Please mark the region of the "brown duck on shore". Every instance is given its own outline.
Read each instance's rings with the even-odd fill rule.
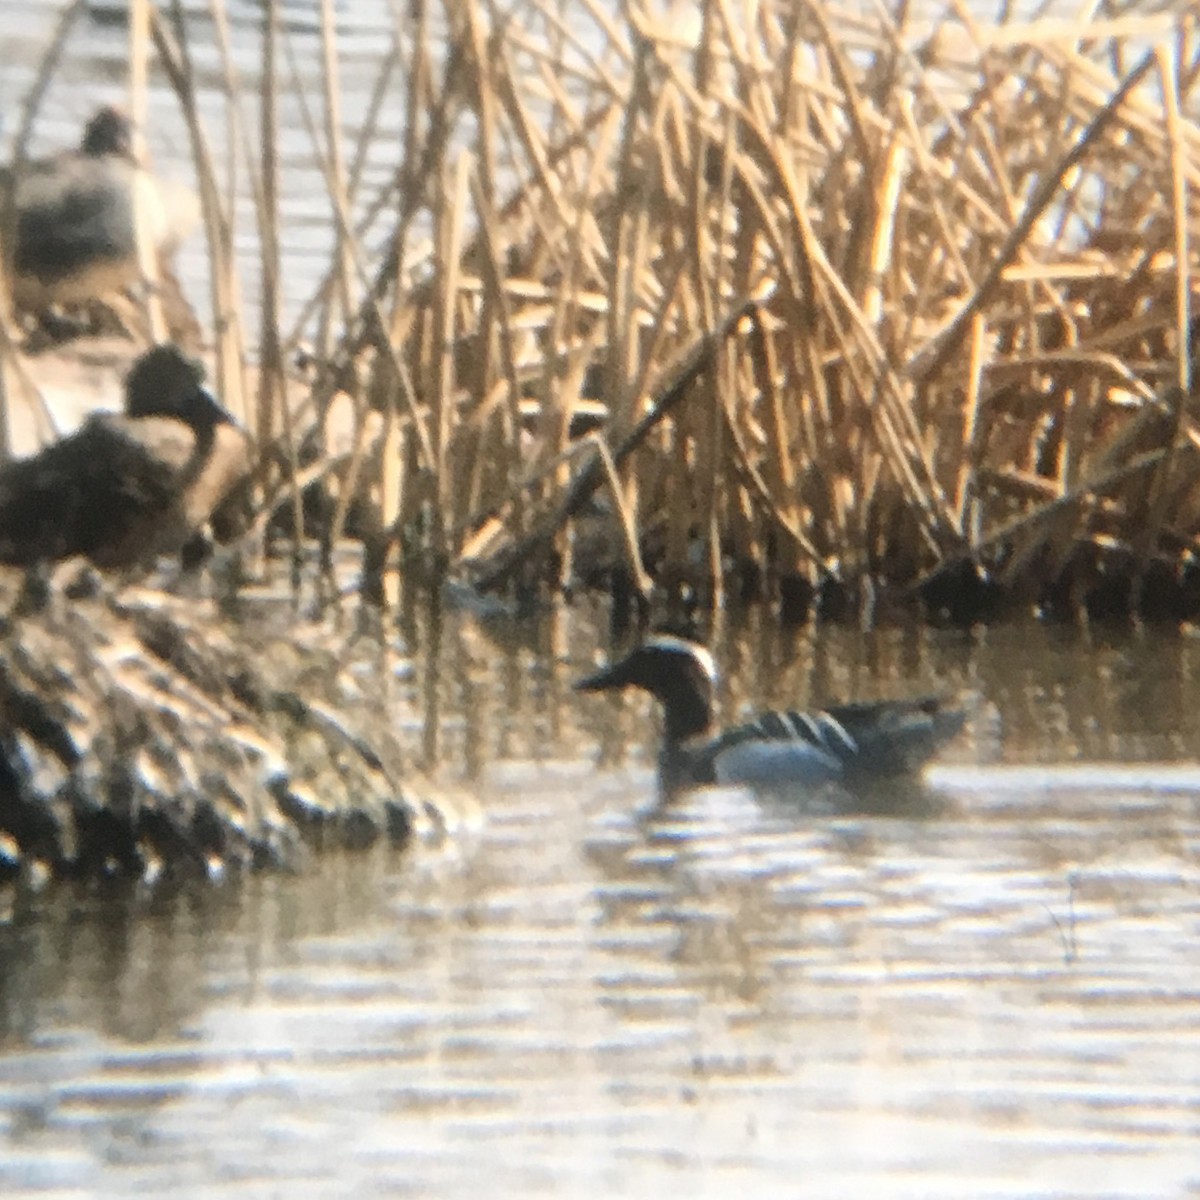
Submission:
[[[250,470],[250,448],[246,433],[203,385],[203,369],[171,344],[153,347],[134,364],[125,381],[125,413],[94,413],[77,432],[24,459],[0,467],[0,562],[24,566],[83,554],[102,569],[151,566],[159,555],[179,552]]]
[[[149,244],[161,257],[169,255],[199,219],[196,199],[185,187],[158,180],[138,163],[132,152],[130,119],[119,109],[105,105],[89,120],[77,149],[25,164],[17,180],[15,196],[6,197],[13,183],[9,171],[0,172],[0,193],[13,208],[14,242],[11,262],[13,299],[19,308],[38,312],[57,304],[78,304],[111,295],[141,281],[134,217],[144,220]]]

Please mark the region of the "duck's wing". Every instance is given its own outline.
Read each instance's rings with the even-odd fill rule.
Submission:
[[[967,723],[971,705],[968,696],[926,696],[914,699],[851,703],[830,707],[823,715],[845,732],[856,746],[856,752],[847,759],[847,770],[877,775],[906,773],[916,771],[943,746],[960,733]]]
[[[771,711],[725,732],[692,752],[696,763],[715,782],[764,786],[784,783],[815,784],[858,776],[883,776],[912,773],[965,726],[967,710],[936,696],[911,700],[868,702],[841,705],[818,711]]]
[[[819,784],[839,777],[843,772],[843,759],[852,749],[839,728],[824,721],[824,714],[799,712],[765,712],[754,720],[727,730],[698,749],[696,757],[708,779],[721,784],[768,786],[784,783]]]
[[[116,160],[76,158],[39,166],[22,177],[17,190],[17,221],[14,265],[18,275],[30,275],[48,284],[76,273],[87,263],[131,259],[136,253],[132,200],[133,168]]]
[[[0,472],[0,561],[24,565],[82,554],[102,559],[106,547],[122,542],[146,516],[157,518],[169,512],[176,498],[180,477],[194,448],[196,438],[181,421],[146,419],[134,423],[114,414],[95,414],[75,433],[47,447],[34,456],[7,464]]]

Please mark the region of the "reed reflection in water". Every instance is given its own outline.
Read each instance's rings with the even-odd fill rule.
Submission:
[[[1002,704],[1006,735],[1001,766],[945,766],[929,816],[818,817],[732,791],[703,791],[665,809],[653,804],[653,733],[642,706],[583,705],[566,687],[600,642],[599,624],[577,610],[521,639],[447,617],[434,655],[423,653],[428,626],[411,628],[417,705],[436,691],[442,774],[463,791],[463,819],[446,842],[409,853],[320,858],[299,878],[263,878],[201,896],[59,891],[18,905],[1,929],[0,1187],[30,1194],[175,1194],[652,1195],[682,1188],[692,1195],[945,1196],[983,1195],[1183,1196],[1199,1187],[1200,1037],[1197,1033],[1200,821],[1195,791],[1131,779],[1130,760],[1171,757],[1177,739],[1194,737],[1191,641],[1150,633],[1108,641],[1047,631],[785,635],[763,620],[722,645],[729,712],[752,696],[770,701],[911,690],[970,680]],[[1065,769],[1080,752],[1128,764],[1112,785]],[[1011,763],[1058,762],[1039,785],[1012,786]],[[1158,706],[1148,713],[1142,674],[1156,673]],[[761,689],[767,647],[780,665]],[[615,764],[593,766],[601,740]]]

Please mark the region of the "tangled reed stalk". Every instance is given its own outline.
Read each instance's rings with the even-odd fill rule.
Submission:
[[[1200,608],[1194,545],[1200,501],[1190,330],[1200,178],[1200,38],[1190,5],[1072,25],[1048,19],[986,26],[958,3],[928,19],[901,0],[864,6],[771,0],[683,5],[665,15],[634,5],[530,3],[505,14],[473,0],[394,6],[393,43],[379,66],[365,126],[341,125],[337,9],[321,4],[322,87],[300,87],[294,35],[266,4],[260,138],[230,59],[223,0],[210,0],[231,93],[229,127],[257,202],[265,300],[258,416],[268,496],[288,503],[294,539],[361,532],[374,577],[412,563],[448,567],[488,587],[626,578],[636,590],[688,588],[718,603],[730,585],[797,605],[844,599],[857,611],[918,594],[935,608],[967,619],[1004,603],[1191,612]],[[336,244],[325,276],[292,331],[279,329],[274,95],[295,91],[328,191]],[[153,33],[193,128],[214,260],[213,315],[225,362],[242,361],[227,202],[212,181],[177,5]],[[405,114],[393,173],[373,194],[363,186],[363,162],[378,149],[376,119],[392,104]],[[304,403],[286,402],[285,363],[302,336],[312,337],[318,370]],[[337,399],[351,410],[349,445],[334,450],[324,420]],[[606,408],[602,427],[578,437],[597,400]],[[301,487],[322,486],[323,507],[300,503]]]

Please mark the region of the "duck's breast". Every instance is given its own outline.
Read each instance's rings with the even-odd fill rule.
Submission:
[[[198,465],[193,478],[189,481],[183,501],[186,517],[194,530],[206,522],[221,503],[249,473],[251,464],[250,442],[245,430],[233,424],[218,424],[213,431],[213,437],[204,462]]]

